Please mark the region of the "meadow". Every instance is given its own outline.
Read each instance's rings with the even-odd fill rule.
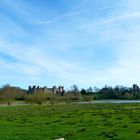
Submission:
[[[65,138],[65,140],[140,140],[140,104],[133,104],[74,104],[52,105],[36,105],[18,106],[14,106],[0,107],[0,139],[3,140],[53,140],[57,138]]]

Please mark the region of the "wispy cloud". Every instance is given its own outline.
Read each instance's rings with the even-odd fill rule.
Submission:
[[[39,49],[37,45],[36,49],[35,46],[28,48],[23,48],[17,45],[18,44],[11,45],[8,43],[6,43],[0,46],[0,52],[2,52],[10,56],[11,56],[17,60],[19,60],[11,63],[7,63],[8,67],[9,68],[15,69],[16,71],[20,69],[20,73],[21,72],[26,75],[27,73],[27,76],[39,76],[43,75],[47,72],[51,74],[59,77],[60,74],[62,77],[66,75],[67,75],[67,71],[68,71],[74,67],[74,64],[69,64],[69,63],[62,60],[58,58],[54,58],[56,57],[43,52],[45,51]],[[11,68],[9,66],[11,66],[14,64],[15,67]]]
[[[129,13],[125,14],[115,17],[107,19],[101,21],[96,23],[96,22],[91,23],[89,24],[83,25],[78,27],[78,29],[83,28],[94,26],[101,26],[102,25],[111,23],[116,22],[120,22],[124,20],[135,18],[140,18],[140,12],[132,12],[134,13]]]
[[[88,1],[86,1],[82,3],[77,7],[77,6],[71,9],[71,11],[67,12],[56,17],[50,20],[46,20],[45,22],[45,20],[41,21],[40,19],[40,21],[36,19],[33,19],[33,21],[37,24],[47,24],[54,23],[56,21],[60,20],[64,18],[69,18],[70,17],[77,16],[81,15],[85,13],[94,12],[104,11],[105,10],[112,9],[118,6],[119,3],[108,7],[98,8],[93,9],[95,8],[84,8],[84,11],[83,9],[81,10],[77,10],[77,8],[83,6],[81,5],[85,5]]]
[[[132,84],[132,82],[138,82],[140,77],[140,72],[136,69],[139,69],[140,49],[139,50],[140,43],[139,39],[140,33],[139,23],[140,15],[140,9],[136,9],[134,8],[138,1],[128,2],[119,0],[120,3],[112,2],[112,0],[97,2],[88,0],[86,1],[80,1],[78,5],[73,5],[67,9],[62,9],[69,5],[60,5],[58,12],[57,14],[51,3],[49,12],[44,13],[40,10],[36,10],[38,5],[35,5],[34,1],[27,2],[21,1],[15,4],[9,1],[4,1],[8,3],[8,10],[2,11],[3,19],[0,25],[1,32],[0,35],[0,55],[1,53],[0,62],[2,77],[0,75],[0,82],[11,81],[15,84],[14,80],[28,84],[41,83],[47,83],[56,84],[60,83],[68,86],[74,83],[84,87],[97,85],[98,86],[106,84]],[[12,57],[14,61],[9,61]]]

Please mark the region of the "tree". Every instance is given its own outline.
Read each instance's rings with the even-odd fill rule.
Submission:
[[[93,92],[92,87],[90,87],[87,89],[87,93],[92,93]]]
[[[86,90],[84,89],[82,89],[81,92],[82,95],[85,95],[86,94]]]
[[[7,101],[8,105],[10,105],[11,104],[13,100],[18,99],[20,99],[23,95],[23,91],[18,87],[11,87],[11,86],[7,84],[8,85],[4,85],[1,89],[0,99],[1,97],[1,99]]]
[[[79,90],[77,85],[73,85],[71,88],[71,92],[75,93],[79,93]]]
[[[97,93],[101,90],[100,89],[96,87],[94,87],[94,92]]]

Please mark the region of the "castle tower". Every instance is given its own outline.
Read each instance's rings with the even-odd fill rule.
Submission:
[[[32,89],[33,94],[36,94],[36,86],[34,85]]]
[[[55,86],[53,86],[53,90],[52,88],[54,94],[58,93],[57,92],[57,87]]]

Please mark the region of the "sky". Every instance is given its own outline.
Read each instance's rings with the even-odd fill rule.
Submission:
[[[78,85],[80,88],[94,87],[94,86],[101,87],[105,85],[113,86],[118,85],[130,86],[135,83],[140,84],[140,62],[139,64],[140,56],[140,0],[0,0],[0,85],[9,84],[26,88],[30,85],[37,85],[50,87],[54,85],[62,85],[68,88],[74,84]]]

